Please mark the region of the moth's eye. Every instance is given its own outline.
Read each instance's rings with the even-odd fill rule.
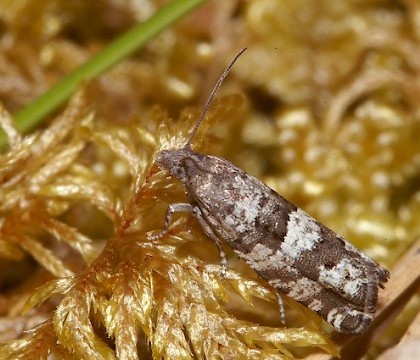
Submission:
[[[181,178],[182,178],[186,176],[186,172],[184,168],[179,166],[175,166],[172,171],[173,171],[173,173],[176,177]]]

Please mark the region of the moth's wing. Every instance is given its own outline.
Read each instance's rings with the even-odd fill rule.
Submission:
[[[378,286],[387,279],[388,273],[372,260],[329,229],[289,202],[257,179],[244,172],[225,160],[209,156],[199,160],[200,166],[195,170],[198,175],[189,181],[188,193],[201,209],[206,220],[216,233],[225,241],[263,277],[278,289],[306,305],[317,312],[336,327],[345,327],[354,331],[358,327],[363,328],[371,317],[364,312],[373,313],[376,309]],[[313,298],[313,291],[320,295],[316,299],[324,303],[323,309],[295,294],[293,290],[296,286],[297,279],[307,283],[307,298]],[[288,281],[285,269],[292,270],[296,277]],[[254,256],[260,260],[253,261]],[[349,325],[343,325],[347,320]]]
[[[335,293],[349,300],[357,309],[374,313],[376,309],[378,288],[388,277],[388,273],[375,262],[325,226],[321,224],[300,209],[289,214],[289,219],[286,225],[286,236],[280,241],[280,252],[288,264],[295,268],[303,275],[318,282]]]
[[[242,253],[237,254],[253,267],[260,276],[264,278],[276,289],[306,306],[317,313],[333,326],[339,332],[355,335],[362,334],[367,330],[372,320],[372,314],[356,309],[350,301],[336,293],[330,290],[318,282],[303,275],[295,268],[286,263],[281,260],[277,260],[275,266],[267,266],[267,261],[271,256],[263,245],[257,245],[257,249],[246,256]]]
[[[338,332],[356,335],[363,334],[368,328],[372,320],[372,314],[366,313],[362,310],[357,309],[351,302],[342,296],[324,286],[320,283],[303,275],[299,270],[285,262],[275,254],[275,252],[262,243],[256,243],[250,251],[244,251],[243,246],[239,246],[234,247],[236,253],[244,260],[263,278],[274,288],[306,306],[317,313],[334,327]],[[217,222],[215,217],[202,210],[202,212],[211,227],[218,230],[219,234],[222,232],[221,238],[226,238],[233,235],[230,229]]]

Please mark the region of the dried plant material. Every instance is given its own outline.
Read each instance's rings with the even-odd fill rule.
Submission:
[[[46,322],[31,330],[21,339],[10,342],[6,345],[0,345],[0,358],[3,360],[10,360],[19,358],[23,360],[38,359],[46,359],[51,355],[59,359],[67,360],[74,359],[66,349],[56,343],[56,339],[54,335],[51,322]]]
[[[412,322],[407,330],[406,334],[404,336],[401,340],[399,344],[400,345],[408,343],[415,340],[419,340],[420,338],[420,314],[417,314],[417,315]]]
[[[393,348],[389,350],[383,354],[377,359],[382,360],[397,360],[414,359],[420,357],[420,340],[418,339],[416,340],[412,340],[408,342],[403,345]]]

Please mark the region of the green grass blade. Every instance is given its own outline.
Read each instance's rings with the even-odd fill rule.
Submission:
[[[87,62],[74,71],[70,73],[62,79],[44,94],[39,97],[33,102],[14,114],[18,130],[22,132],[26,132],[30,130],[40,123],[43,118],[48,115],[68,99],[75,90],[82,80],[88,80],[94,78],[125,58],[132,53],[142,48],[146,43],[178,20],[185,16],[197,7],[207,1],[205,0],[175,0],[159,10],[149,19],[137,25],[116,39],[108,46],[97,53]],[[0,147],[3,147],[5,143],[5,138],[4,134],[0,134]]]

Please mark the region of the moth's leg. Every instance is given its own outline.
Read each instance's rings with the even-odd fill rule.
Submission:
[[[172,219],[172,215],[176,212],[193,212],[193,207],[191,204],[187,203],[175,203],[170,205],[169,205],[166,211],[165,225],[162,231],[155,235],[152,235],[148,236],[149,240],[156,240],[160,239],[166,235],[169,229],[170,224]]]
[[[277,299],[280,312],[281,322],[283,324],[285,324],[285,312],[283,300],[280,293],[276,291]]]
[[[193,209],[193,212],[207,236],[213,241],[217,248],[219,252],[219,254],[221,261],[221,271],[220,276],[222,280],[225,277],[227,269],[227,261],[226,256],[220,241],[217,236],[205,220],[199,207],[195,206]]]

